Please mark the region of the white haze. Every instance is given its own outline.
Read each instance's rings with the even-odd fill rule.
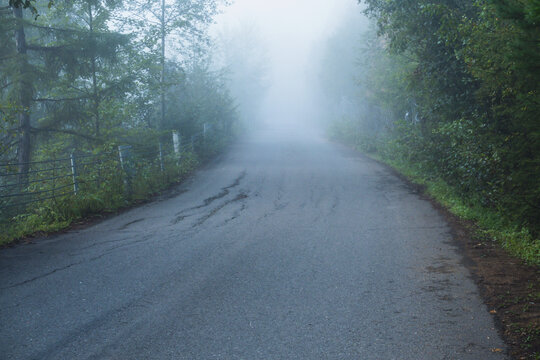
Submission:
[[[267,51],[270,62],[269,87],[260,110],[260,119],[268,124],[294,129],[304,128],[307,123],[315,123],[320,113],[317,99],[319,92],[315,67],[319,64],[315,55],[350,12],[360,12],[361,8],[355,0],[237,0],[217,19],[215,30],[228,27],[239,27],[246,23],[255,24],[265,44],[261,44]]]

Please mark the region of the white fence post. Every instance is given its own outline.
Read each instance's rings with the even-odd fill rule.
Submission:
[[[74,190],[74,194],[77,195],[78,195],[79,188],[77,180],[77,173],[76,160],[76,156],[74,152],[70,154],[71,167]]]
[[[173,137],[173,141],[174,151],[178,159],[182,155],[180,154],[181,142],[179,134],[177,131],[173,131],[172,135]]]
[[[132,191],[132,183],[133,171],[132,164],[130,164],[130,152],[131,146],[127,145],[128,146],[118,146],[119,158],[121,167],[124,173],[124,182],[126,195],[128,198],[131,197]]]
[[[163,152],[163,147],[161,142],[159,142],[159,155],[160,165],[160,169],[163,174],[164,171]]]

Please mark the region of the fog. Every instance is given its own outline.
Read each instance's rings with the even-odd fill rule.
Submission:
[[[215,33],[232,28],[240,29],[245,28],[258,32],[257,37],[261,41],[258,45],[267,56],[267,82],[264,96],[261,100],[253,119],[248,120],[261,122],[268,126],[299,130],[319,122],[322,111],[320,104],[321,89],[318,83],[318,71],[320,50],[343,21],[351,12],[360,13],[361,9],[356,0],[277,0],[273,1],[261,0],[237,0],[219,16],[213,30]],[[248,99],[236,99],[241,103]]]

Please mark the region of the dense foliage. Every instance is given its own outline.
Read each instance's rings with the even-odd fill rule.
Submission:
[[[137,172],[147,188],[139,190],[140,197],[174,181],[173,174],[180,174],[193,167],[193,156],[204,157],[218,150],[231,137],[236,119],[235,104],[227,88],[223,71],[209,65],[213,63],[207,29],[221,4],[220,0],[151,1],[123,3],[119,0],[32,1],[14,1],[2,0],[0,4],[0,194],[2,204],[11,204],[16,194],[25,194],[23,204],[46,193],[48,202],[56,202],[55,209],[68,208],[63,197],[53,191],[50,201],[51,178],[56,181],[58,174],[37,175],[43,172],[41,164],[58,164],[55,159],[67,159],[72,153],[93,156],[100,165],[85,175],[100,186],[85,192],[102,202],[100,209],[112,209],[122,204],[122,183],[116,176],[119,169],[118,146],[126,145],[155,155],[158,148],[162,149],[162,172],[154,178],[156,161]],[[165,155],[173,152],[172,131],[178,131],[180,144],[192,144],[190,148],[182,147],[183,163],[174,162],[164,169]],[[0,207],[0,218],[9,218],[14,212]],[[37,207],[17,207],[15,213],[23,214]],[[213,129],[203,143],[200,136],[209,129]],[[114,156],[99,157],[116,151]],[[141,165],[147,160],[139,158]]]
[[[540,95],[540,2],[536,0],[525,1],[515,0],[439,0],[435,1],[365,0],[366,13],[376,21],[376,28],[361,33],[349,26],[336,35],[329,46],[339,46],[340,42],[352,41],[357,45],[353,66],[348,67],[355,77],[357,88],[341,95],[353,100],[355,108],[368,109],[352,117],[349,112],[334,121],[335,134],[361,145],[365,150],[377,152],[385,158],[410,164],[429,177],[442,180],[466,202],[497,214],[499,222],[533,236],[522,236],[525,242],[540,235]]]

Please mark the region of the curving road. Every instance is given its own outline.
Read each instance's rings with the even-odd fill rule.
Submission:
[[[506,359],[506,349],[452,241],[449,227],[433,207],[381,165],[315,136],[300,136],[290,131],[267,131],[238,144],[167,197],[135,209],[91,227],[0,251],[0,359],[415,359]]]

